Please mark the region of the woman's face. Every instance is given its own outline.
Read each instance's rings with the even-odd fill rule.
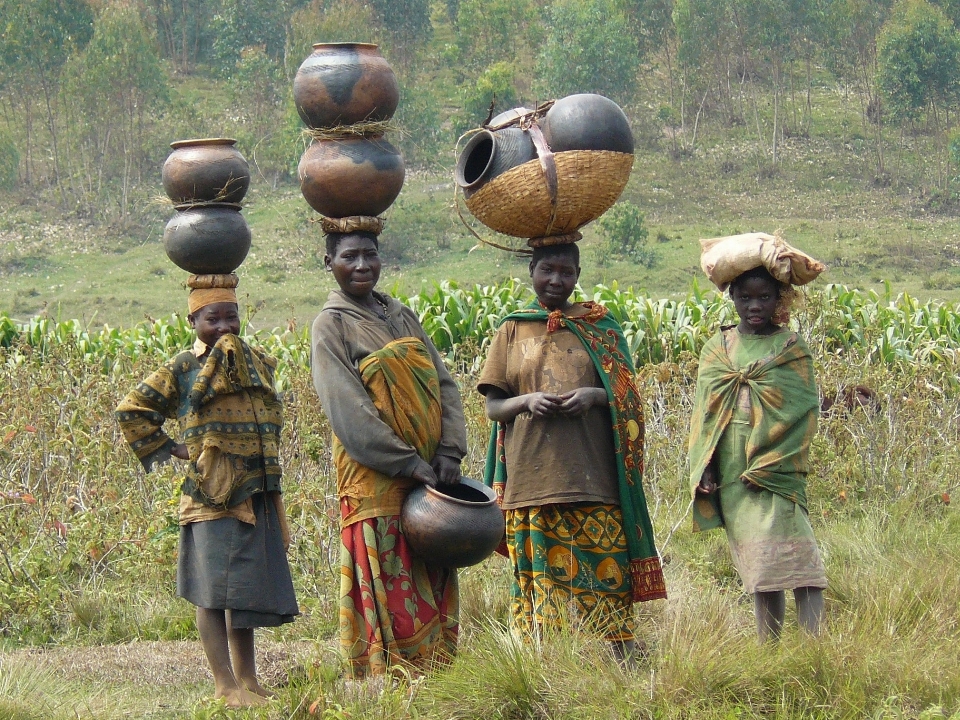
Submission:
[[[198,338],[212,348],[223,335],[230,334],[238,335],[240,331],[240,321],[237,303],[228,302],[220,302],[204,306],[195,313],[188,315],[188,319],[195,330]]]
[[[779,288],[773,281],[762,278],[749,278],[736,284],[733,289],[733,299],[740,321],[738,328],[743,334],[766,334],[773,330],[776,326],[771,322],[779,299]]]
[[[571,257],[560,255],[542,258],[530,269],[533,287],[540,303],[550,310],[561,309],[565,308],[579,278],[580,270]]]
[[[332,272],[341,290],[352,297],[358,299],[368,297],[378,282],[381,270],[381,262],[377,246],[371,238],[355,235],[347,235],[340,240],[333,258],[325,255],[325,267]]]

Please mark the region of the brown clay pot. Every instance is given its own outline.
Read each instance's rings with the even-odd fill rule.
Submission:
[[[382,137],[360,138],[315,141],[302,156],[298,168],[302,194],[313,209],[327,217],[345,217],[355,215],[377,216],[388,208],[398,196],[404,182],[405,168],[401,154]]]
[[[385,121],[392,117],[399,103],[399,87],[393,70],[380,53],[377,45],[364,43],[322,43],[313,45],[314,51],[301,65],[296,74],[293,85],[294,99],[298,112],[306,125],[312,128],[327,128],[367,121]]]
[[[401,511],[401,530],[414,552],[428,564],[439,567],[464,567],[478,563],[494,552],[504,536],[505,526],[503,514],[496,502],[495,491],[475,480],[463,476],[457,485],[440,485],[434,488],[423,485],[414,488],[406,498]]]
[[[240,203],[249,189],[250,175],[247,161],[234,146],[235,140],[227,138],[209,138],[178,141],[170,144],[173,150],[162,167],[162,181],[166,193],[175,204],[187,204],[193,202],[211,202]]]
[[[251,232],[244,218],[237,208],[208,206],[178,212],[167,224],[163,236],[164,248],[171,261],[179,267],[193,274],[228,274],[238,268],[245,258],[251,246]]]
[[[627,119],[621,108],[612,100],[598,94],[575,94],[557,100],[547,112],[541,123],[544,137],[553,153],[577,150],[609,151],[632,154],[634,150],[634,139]]]

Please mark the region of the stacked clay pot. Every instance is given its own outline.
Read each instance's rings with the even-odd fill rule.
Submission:
[[[533,111],[519,108],[497,116],[472,136],[459,156],[455,171],[455,181],[462,191],[468,209],[482,223],[494,230],[511,236],[542,240],[551,237],[579,238],[578,229],[601,215],[614,204],[626,185],[633,165],[634,140],[627,118],[617,104],[605,97],[594,94],[577,94],[548,103]]]
[[[320,214],[330,218],[357,216],[377,217],[396,200],[404,181],[405,169],[401,154],[383,137],[382,128],[392,118],[399,101],[399,87],[393,70],[380,53],[376,45],[363,43],[323,43],[313,45],[314,51],[300,66],[294,80],[294,98],[298,112],[305,124],[315,132],[313,141],[301,158],[298,168],[302,194],[310,206]]]
[[[251,244],[251,232],[241,212],[241,203],[249,187],[250,177],[248,163],[234,145],[236,140],[225,138],[211,138],[178,141],[171,144],[173,151],[164,163],[162,171],[163,186],[178,213],[167,223],[163,236],[164,247],[169,259],[180,268],[197,275],[224,275],[232,273],[245,259]]]

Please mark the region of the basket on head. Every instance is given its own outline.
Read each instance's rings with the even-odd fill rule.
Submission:
[[[494,178],[465,200],[466,207],[484,225],[503,234],[525,238],[568,234],[597,218],[614,204],[627,184],[634,160],[633,153],[591,150],[575,150],[553,154],[557,172],[557,197],[554,205],[543,168],[539,160],[533,160],[513,168]]]

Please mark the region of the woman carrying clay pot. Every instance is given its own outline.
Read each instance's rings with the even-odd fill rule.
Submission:
[[[331,292],[312,329],[312,369],[315,386],[334,433],[333,452],[341,514],[340,641],[350,674],[355,678],[384,673],[391,665],[403,664],[423,670],[455,654],[458,630],[458,590],[456,570],[430,567],[413,555],[399,527],[400,510],[407,493],[418,484],[459,483],[461,462],[467,448],[465,421],[458,388],[413,312],[395,299],[375,290],[381,268],[377,236],[367,231],[327,234],[325,267],[335,278],[340,289]]]
[[[601,304],[569,301],[580,273],[579,252],[575,242],[535,248],[529,267],[537,299],[525,309],[506,316],[494,337],[477,388],[486,398],[487,416],[495,422],[487,457],[486,480],[498,491],[506,517],[506,544],[514,575],[510,606],[512,629],[523,637],[580,622],[609,641],[618,659],[631,660],[635,643],[632,603],[667,597],[643,490],[643,405],[634,381],[634,369],[621,329]]]

